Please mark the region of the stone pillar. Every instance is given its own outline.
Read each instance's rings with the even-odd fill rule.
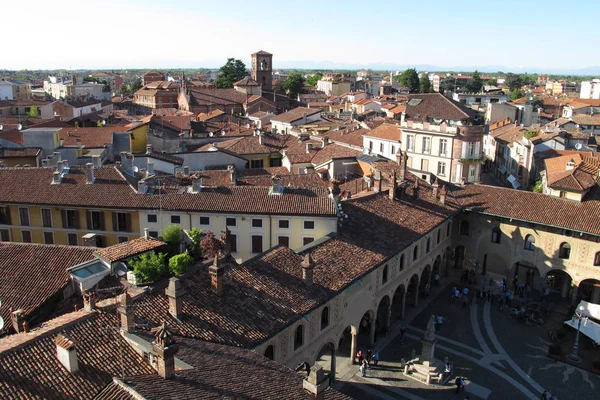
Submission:
[[[350,358],[353,364],[355,363],[357,350],[357,330],[355,327],[351,326],[351,353]]]
[[[387,317],[385,323],[385,336],[386,334],[386,337],[389,332],[391,324],[392,314],[392,312],[391,303],[388,307],[387,313]]]
[[[376,317],[374,314],[370,320],[370,324],[369,341],[369,345],[372,346],[374,345],[375,341],[376,321]]]
[[[335,349],[332,349],[331,361],[330,366],[331,376],[330,381],[330,385],[332,385],[335,383],[336,379],[336,353]]]
[[[571,300],[571,305],[576,305],[577,301],[578,290],[578,286],[574,286],[573,289]],[[567,285],[567,291],[563,297],[566,297],[568,294],[568,289],[569,285]],[[564,290],[564,286],[566,285],[563,285],[563,292]],[[562,291],[561,294],[562,296]]]
[[[404,291],[402,297],[402,302],[401,315],[400,317],[403,321],[405,317],[406,295],[407,291]]]
[[[567,279],[563,279],[563,284],[561,290],[561,297],[565,298],[567,297],[569,293],[570,283],[571,283],[570,279],[566,278]]]
[[[416,307],[418,306],[419,290],[419,285],[417,282],[415,289],[415,293],[414,306]]]

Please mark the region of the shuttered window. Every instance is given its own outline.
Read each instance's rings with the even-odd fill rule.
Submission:
[[[120,232],[131,232],[131,215],[128,213],[123,213],[113,212],[112,214],[113,230]]]

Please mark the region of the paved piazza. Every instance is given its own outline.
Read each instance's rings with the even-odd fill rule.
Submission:
[[[404,344],[400,343],[398,332],[402,322],[394,320],[390,335],[377,341],[375,349],[380,351],[381,360],[378,367],[368,369],[367,377],[362,377],[356,365],[351,367],[346,364],[345,372],[338,373],[337,387],[342,391],[358,399],[394,399],[403,398],[412,400],[427,399],[464,399],[466,394],[472,399],[502,400],[507,399],[539,399],[544,389],[550,390],[558,399],[598,400],[600,391],[600,376],[546,357],[549,321],[540,327],[523,324],[511,318],[509,308],[500,311],[496,303],[474,304],[465,308],[451,301],[452,287],[457,284],[452,282],[443,287],[435,288],[430,298],[421,301],[418,308],[407,308],[408,324]],[[420,341],[430,315],[440,313],[446,318],[445,324],[437,334],[436,358],[443,360],[445,356],[454,362],[455,371],[447,386],[426,385],[407,377],[400,372],[400,358],[409,359],[413,348],[418,355],[422,349]],[[468,383],[473,383],[464,394],[456,394],[453,384],[455,375],[464,376]],[[559,320],[565,310],[560,310],[550,319]]]

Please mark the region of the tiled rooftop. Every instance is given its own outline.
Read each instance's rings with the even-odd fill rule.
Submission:
[[[4,242],[0,242],[0,273],[3,278],[0,282],[0,298],[2,302],[1,316],[6,323],[0,334],[12,329],[10,309],[14,311],[22,309],[27,316],[65,287],[69,279],[68,268],[83,262],[94,259],[93,252],[97,249],[92,247],[65,246]]]
[[[395,141],[401,141],[401,133],[400,126],[388,123],[384,123],[365,134],[367,136],[386,140]]]
[[[163,247],[165,243],[156,239],[140,237],[135,239],[104,248],[100,249],[94,253],[95,255],[109,262],[113,262],[121,260],[143,253]]]

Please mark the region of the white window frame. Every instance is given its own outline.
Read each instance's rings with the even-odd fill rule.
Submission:
[[[55,239],[54,232],[50,231],[45,231],[43,232],[44,244],[55,244]],[[52,243],[47,243],[46,240],[46,234],[50,234],[52,238]]]
[[[225,218],[225,225],[228,227],[237,227],[237,217],[227,216]],[[228,225],[227,222],[228,219],[233,219],[235,221],[234,225]]]
[[[67,244],[69,245],[78,246],[79,244],[79,238],[77,233],[73,232],[68,232],[67,235]],[[75,244],[70,244],[69,241],[69,235],[75,235]]]
[[[265,251],[265,238],[263,233],[257,232],[251,232],[250,235],[250,253],[253,254],[259,254]],[[260,236],[261,238],[261,240],[262,248],[260,252],[253,252],[253,245],[252,241],[254,236]]]
[[[198,222],[200,226],[210,226],[211,224],[211,217],[206,215],[200,215],[198,218]],[[201,221],[202,218],[208,218],[208,224],[203,224]]]
[[[171,214],[170,217],[170,224],[176,224],[181,225],[181,215],[179,214]],[[173,222],[173,217],[177,217],[179,218],[179,222]]]
[[[316,221],[311,219],[312,220],[303,220],[303,230],[305,230],[314,231],[316,228]],[[306,228],[306,222],[313,222],[313,228]]]
[[[279,219],[278,222],[278,229],[280,229],[289,230],[291,226],[291,220],[289,219]],[[279,226],[281,221],[286,221],[288,222],[288,226],[287,228]]]
[[[159,218],[157,214],[147,214],[147,219],[146,217],[147,223],[157,223],[159,222]],[[152,215],[156,217],[156,221],[154,222],[149,221],[149,217]]]
[[[288,240],[288,248],[291,244],[291,239],[290,235],[277,235],[277,244],[279,244],[279,238],[282,237],[286,237]]]
[[[439,156],[446,157],[448,149],[447,148],[448,140],[446,139],[440,139],[439,150]]]
[[[21,242],[26,243],[31,243],[33,242],[33,238],[32,235],[31,230],[21,230]],[[23,236],[23,235],[25,232],[29,232],[29,235],[31,240],[29,242],[25,242]]]
[[[316,240],[315,236],[302,236],[302,246],[305,246],[315,241]],[[312,241],[310,243],[304,244],[304,239],[312,239]]]
[[[264,222],[263,218],[251,218],[251,228],[256,229],[260,229],[264,228]],[[254,226],[254,221],[260,221],[261,226]]]
[[[53,228],[54,224],[52,212],[52,209],[50,208],[41,208],[40,210],[40,214],[42,227],[47,228]],[[43,210],[48,210],[50,214],[50,226],[44,226],[44,221]]]
[[[446,163],[442,161],[438,161],[437,171],[437,175],[441,176],[445,176],[446,174]],[[441,167],[443,168],[440,168]]]
[[[407,136],[407,151],[414,151],[415,149],[415,135],[410,134],[408,135]]]
[[[422,153],[425,154],[430,154],[431,152],[431,138],[426,136],[424,137],[423,138],[423,144]]]

